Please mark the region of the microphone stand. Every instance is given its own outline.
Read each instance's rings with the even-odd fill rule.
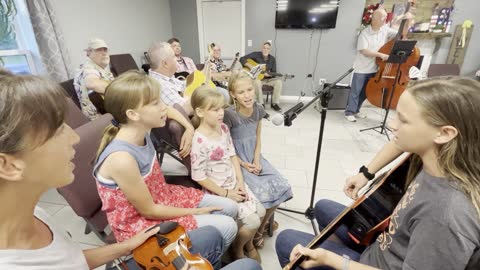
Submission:
[[[351,67],[347,72],[342,75],[335,81],[325,88],[315,91],[316,97],[304,106],[298,105],[302,103],[297,104],[286,112],[284,116],[284,126],[291,126],[294,119],[302,112],[307,108],[313,104],[319,99],[321,99],[321,104],[322,108],[321,113],[321,117],[316,156],[315,164],[315,168],[313,182],[309,207],[303,212],[295,210],[284,208],[277,208],[281,210],[298,214],[302,214],[311,221],[313,229],[315,234],[318,235],[318,230],[314,222],[314,203],[318,172],[319,163],[322,145],[325,122],[328,106],[329,101],[332,99],[333,95],[330,91],[332,87],[333,87],[354,70]]]

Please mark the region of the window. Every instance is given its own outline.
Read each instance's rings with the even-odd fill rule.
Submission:
[[[33,60],[30,51],[26,50],[0,50],[0,58],[2,62],[3,67],[15,74],[37,74]]]
[[[36,42],[26,5],[25,0],[0,0],[0,66],[16,74],[32,74],[45,73]]]

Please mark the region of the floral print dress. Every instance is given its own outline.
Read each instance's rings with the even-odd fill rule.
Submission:
[[[224,189],[232,190],[236,187],[237,181],[235,170],[231,161],[231,157],[236,155],[228,127],[222,123],[221,126],[221,136],[217,138],[207,137],[196,130],[192,142],[191,160],[192,164],[192,179],[196,181],[201,181],[208,178]],[[245,201],[238,204],[239,213],[237,218],[242,219],[256,212],[257,208],[256,205],[258,201],[245,182],[247,197]]]

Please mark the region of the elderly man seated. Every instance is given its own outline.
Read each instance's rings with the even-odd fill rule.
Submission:
[[[96,119],[98,114],[97,110],[93,103],[90,100],[88,95],[89,91],[94,91],[103,94],[107,86],[114,78],[109,66],[110,62],[110,57],[108,51],[108,46],[104,40],[97,38],[93,38],[89,40],[86,50],[85,48],[87,58],[83,64],[77,69],[74,79],[74,85],[81,107],[83,113],[91,120]]]
[[[177,62],[175,54],[169,43],[163,42],[154,42],[148,50],[148,54],[150,58],[151,68],[149,71],[149,75],[158,81],[162,85],[161,98],[166,105],[171,106],[177,104],[181,105],[188,115],[193,115],[193,110],[191,106],[189,97],[186,97],[181,95],[184,91],[186,87],[186,82],[176,79],[173,74],[177,71]],[[217,87],[217,90],[221,92],[227,101],[229,98],[227,90],[222,88]]]

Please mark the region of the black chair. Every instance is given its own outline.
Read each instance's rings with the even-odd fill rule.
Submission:
[[[136,63],[131,54],[118,54],[116,55],[110,55],[110,66],[112,74],[116,77],[125,72],[129,70],[137,70],[139,69]]]
[[[78,108],[81,108],[79,99],[75,90],[73,83],[73,81],[75,80],[71,79],[66,81],[60,83],[60,84],[65,91],[67,95],[68,95]]]

